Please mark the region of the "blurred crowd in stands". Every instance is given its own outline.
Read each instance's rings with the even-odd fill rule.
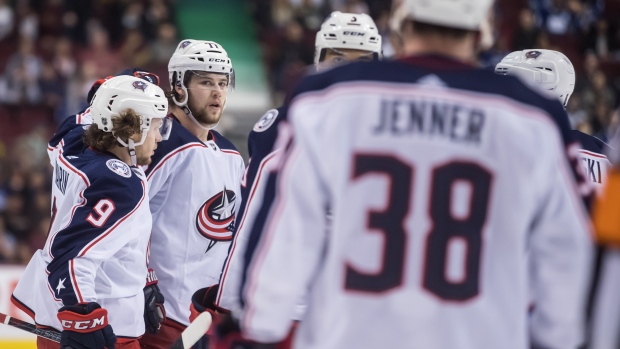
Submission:
[[[0,122],[0,225],[0,263],[26,263],[36,249],[43,246],[48,230],[50,211],[51,168],[46,151],[46,145],[59,120],[85,109],[87,93],[95,80],[117,73],[127,67],[140,67],[153,71],[166,73],[168,61],[179,41],[174,11],[174,1],[168,0],[0,0],[0,64]]]
[[[613,117],[618,108],[618,95],[620,91],[620,0],[497,0],[494,9],[493,29],[495,41],[491,48],[479,53],[479,61],[482,66],[492,69],[504,56],[513,51],[534,48],[558,50],[566,54],[572,62],[577,73],[576,88],[568,106],[568,111],[572,127],[606,140],[608,127],[619,117]],[[383,52],[386,57],[398,58],[398,51],[390,25],[390,13],[399,1],[367,0],[254,0],[253,12],[259,39],[262,43],[270,83],[274,90],[277,102],[286,93],[313,60],[315,34],[324,18],[335,10],[346,12],[365,12],[372,16],[383,39]]]
[[[0,128],[0,262],[25,263],[36,249],[44,244],[49,224],[51,168],[47,159],[46,144],[58,121],[85,108],[87,92],[94,81],[129,67],[139,67],[158,73],[167,87],[166,65],[179,39],[174,10],[175,0],[0,0],[0,68]],[[620,0],[497,0],[494,10],[493,30],[495,39],[493,47],[479,53],[480,64],[490,69],[509,52],[529,48],[555,49],[565,53],[574,64],[577,74],[576,88],[567,108],[572,127],[606,140],[607,130],[620,120]],[[383,52],[386,57],[398,58],[398,48],[390,27],[390,14],[396,4],[388,0],[247,0],[246,4],[252,10],[257,36],[262,46],[267,76],[274,95],[274,104],[278,104],[313,61],[315,35],[323,20],[333,11],[368,13],[373,17],[383,38]]]

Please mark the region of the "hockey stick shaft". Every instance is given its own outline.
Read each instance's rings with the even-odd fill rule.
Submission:
[[[212,322],[212,315],[208,312],[203,312],[182,332],[181,336],[169,349],[190,349],[202,336],[206,334],[210,327]]]
[[[37,328],[36,325],[14,318],[0,312],[0,323],[20,329],[24,331],[28,332],[55,342],[59,343],[61,338],[61,332],[54,330]]]

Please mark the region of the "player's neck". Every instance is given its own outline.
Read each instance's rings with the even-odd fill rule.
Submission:
[[[207,142],[209,135],[209,131],[199,127],[195,122],[191,120],[189,116],[180,108],[175,106],[173,107],[171,112],[187,130],[203,142]]]
[[[414,34],[403,42],[403,51],[405,56],[422,55],[429,54],[446,56],[458,60],[470,63],[474,61],[474,43],[475,39],[473,35],[460,39],[434,35],[420,36]]]
[[[108,151],[116,156],[122,161],[128,165],[131,166],[131,158],[128,151],[128,148],[125,147],[115,146],[108,150]]]

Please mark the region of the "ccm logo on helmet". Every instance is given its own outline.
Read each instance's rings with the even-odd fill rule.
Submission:
[[[344,31],[343,34],[343,35],[356,36],[363,36],[366,34],[363,32],[348,31]]]
[[[80,321],[65,320],[61,320],[61,324],[65,329],[69,329],[73,330],[82,331],[106,326],[105,315],[102,315],[101,317],[90,320]]]
[[[210,57],[209,62],[222,63],[224,63],[228,60],[224,59],[216,58],[211,58]]]

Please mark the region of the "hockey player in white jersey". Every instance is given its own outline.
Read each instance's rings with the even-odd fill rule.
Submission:
[[[575,83],[575,70],[568,57],[557,51],[541,49],[529,49],[521,51],[516,51],[509,54],[495,67],[496,74],[516,76],[533,88],[537,88],[553,97],[557,98],[565,107],[574,91]],[[573,136],[582,143],[577,150],[585,175],[591,184],[600,190],[605,182],[608,168],[610,164],[605,154],[610,147],[599,139],[576,130],[572,130]]]
[[[591,293],[592,304],[589,310],[590,317],[588,334],[589,338],[588,348],[595,349],[613,349],[619,346],[618,330],[620,330],[620,300],[615,296],[620,273],[620,252],[617,247],[609,246],[600,246],[597,250],[597,257],[596,270],[593,274]],[[530,49],[509,53],[496,67],[495,72],[499,74],[517,76],[530,86],[537,87],[557,98],[566,106],[573,92],[575,83],[575,73],[572,63],[564,54],[556,51],[540,49]],[[573,134],[580,140],[581,145],[578,151],[581,164],[588,180],[596,187],[597,191],[601,191],[606,183],[609,169],[611,165],[606,155],[611,149],[608,145],[599,139],[576,130],[572,130]]]
[[[94,97],[91,106],[92,123],[85,131],[77,127],[63,138],[64,147],[55,154],[53,181],[51,225],[44,248],[37,251],[29,263],[13,294],[12,300],[21,308],[32,316],[37,325],[62,331],[61,345],[38,337],[38,349],[68,349],[139,348],[138,338],[145,332],[143,289],[147,279],[147,250],[151,228],[151,215],[149,210],[146,177],[138,166],[148,165],[158,143],[168,135],[160,133],[164,124],[169,129],[171,124],[165,121],[168,105],[163,91],[157,86],[135,77],[123,76],[110,79],[101,86]]]
[[[218,124],[226,104],[228,92],[233,90],[235,81],[232,63],[225,50],[216,42],[187,39],[180,42],[168,65],[172,91],[168,93],[174,125],[170,139],[158,148],[146,173],[150,188],[150,199],[153,222],[150,265],[156,272],[159,279],[159,286],[166,299],[166,318],[158,334],[146,334],[140,341],[143,348],[167,348],[174,342],[189,323],[191,297],[195,291],[218,283],[224,261],[228,253],[236,216],[241,200],[240,185],[244,170],[243,159],[232,144],[213,128]]]
[[[256,124],[248,137],[248,148],[250,160],[241,185],[242,200],[237,221],[238,225],[231,251],[224,268],[219,285],[199,290],[193,297],[193,316],[208,309],[212,314],[226,312],[238,297],[235,286],[239,283],[243,263],[241,254],[236,254],[237,245],[246,244],[247,230],[260,203],[250,207],[252,197],[261,195],[268,174],[278,162],[280,149],[275,146],[279,124],[283,119],[282,108],[269,110]],[[382,39],[372,18],[366,14],[344,13],[337,11],[331,14],[323,23],[315,38],[315,47],[314,66],[318,72],[349,62],[358,61],[370,61],[382,59]],[[302,301],[299,307],[299,315],[294,319],[300,319],[304,306]],[[250,217],[246,219],[246,211]]]
[[[407,58],[393,62],[353,63],[304,79],[294,94],[280,126],[279,141],[286,143],[279,168],[270,175],[245,249],[239,308],[232,309],[241,333],[232,332],[232,323],[221,324],[215,331],[219,342],[230,347],[280,342],[288,332],[299,296],[309,291],[308,307],[293,342],[295,348],[451,348],[476,349],[576,348],[583,342],[583,316],[589,256],[588,223],[565,148],[571,143],[570,130],[561,103],[538,94],[516,79],[473,67],[476,33],[491,7],[491,0],[404,0],[407,18],[401,29]],[[536,309],[529,315],[530,285],[537,289]],[[326,234],[325,208],[329,207],[334,215],[330,231]],[[528,269],[528,261],[536,260],[537,270]]]
[[[89,106],[83,111],[68,117],[60,124],[48,144],[47,148],[50,161],[53,167],[58,154],[62,151],[66,136],[70,134],[69,138],[77,140],[81,138],[85,128],[93,123],[91,109]],[[156,333],[165,317],[164,298],[158,287],[158,281],[154,270],[149,269],[146,285],[144,289],[144,294],[145,306],[144,310],[145,330],[151,333]],[[160,80],[156,74],[137,68],[130,68],[119,73],[115,76],[133,76],[154,84],[159,86]],[[109,75],[108,77],[97,80],[91,87],[87,95],[87,102],[90,105],[95,94],[103,83],[114,77]],[[172,120],[166,119],[166,124],[170,125]],[[72,132],[75,129],[79,130]]]

